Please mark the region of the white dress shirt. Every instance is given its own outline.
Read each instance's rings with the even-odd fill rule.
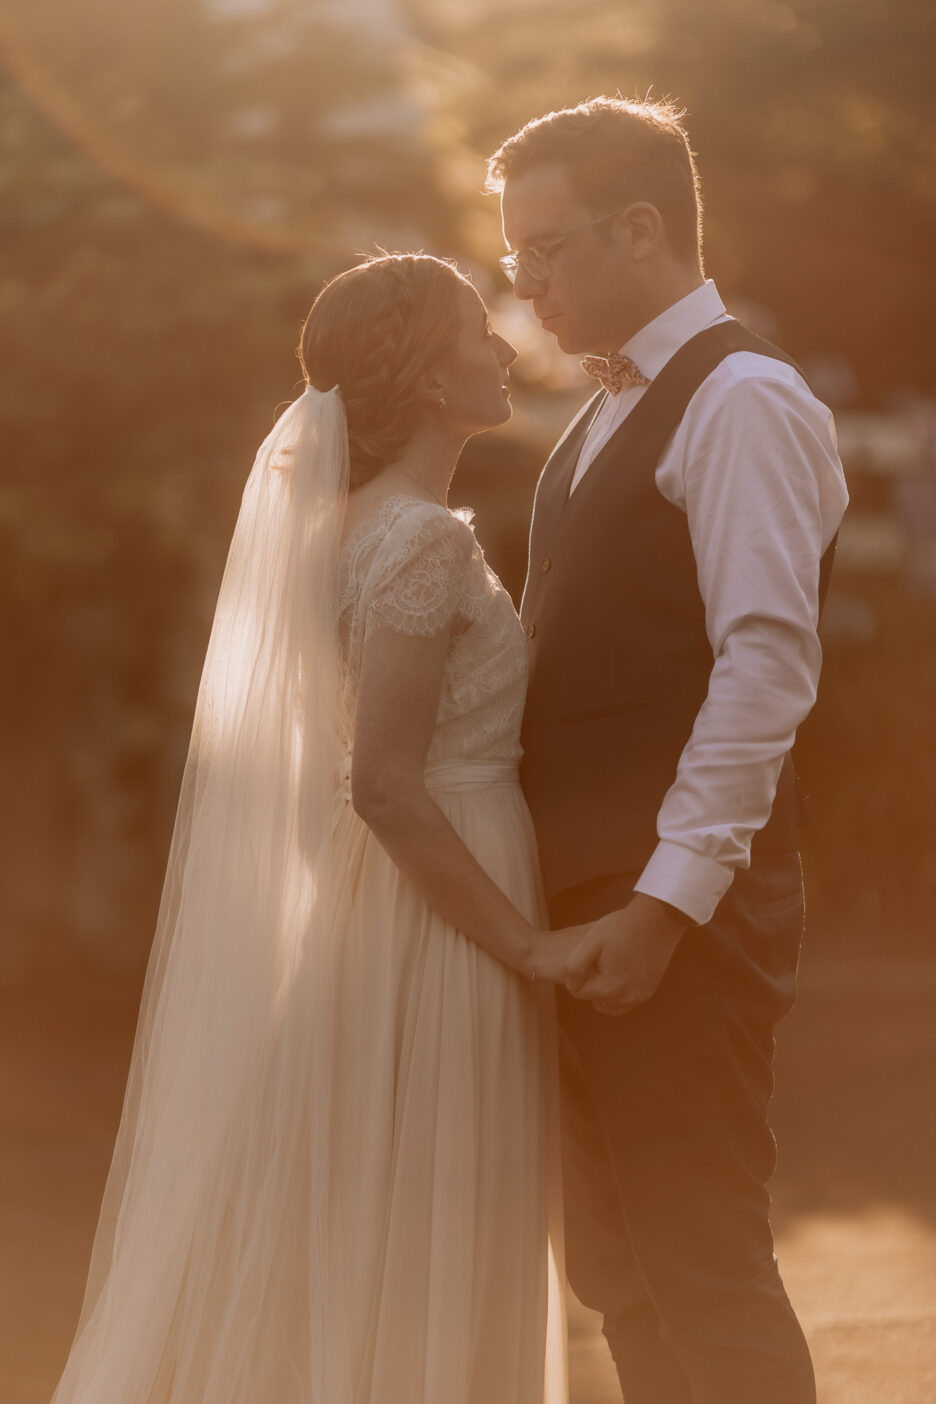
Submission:
[[[817,635],[819,560],[837,531],[848,500],[831,414],[789,364],[742,350],[728,355],[701,385],[658,462],[655,481],[661,495],[686,514],[714,660],[708,691],[658,814],[658,843],[635,888],[673,905],[701,924],[709,920],[738,868],[749,865],[751,839],[769,817],[782,763],[815,699],[822,657]],[[704,328],[729,319],[713,282],[707,281],[644,327],[621,348],[651,381],[684,343]],[[586,437],[571,485],[573,492],[599,451],[643,396],[645,387],[633,387],[605,399]]]

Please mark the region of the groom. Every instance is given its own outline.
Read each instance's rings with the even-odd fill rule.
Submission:
[[[790,753],[797,727],[814,702],[821,657],[816,628],[846,493],[830,417],[788,357],[732,320],[701,268],[698,178],[679,114],[666,105],[600,98],[531,122],[502,145],[489,162],[489,188],[501,193],[507,274],[562,350],[580,357],[602,384],[559,442],[537,485],[523,613],[531,657],[523,780],[537,830],[553,924],[596,922],[587,960],[559,993],[569,1276],[581,1300],[600,1310],[627,1404],[813,1404],[816,1392],[808,1349],[777,1272],[768,1215],[775,1146],[768,1124],[775,1025],[793,1004],[803,916],[795,786]]]

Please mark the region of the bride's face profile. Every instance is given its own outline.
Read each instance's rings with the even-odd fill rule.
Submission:
[[[458,328],[455,341],[434,368],[430,380],[430,396],[437,404],[443,397],[446,403],[445,416],[447,426],[457,433],[472,434],[505,422],[511,417],[508,382],[508,368],[518,356],[515,348],[492,329],[484,302],[472,286],[466,283],[458,291]]]

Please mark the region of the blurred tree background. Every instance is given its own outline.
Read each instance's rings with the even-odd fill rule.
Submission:
[[[829,605],[823,690],[798,751],[813,818],[806,839],[815,941],[830,951],[912,947],[928,940],[936,896],[933,838],[936,675],[936,344],[936,130],[932,121],[936,12],[928,0],[591,0],[135,0],[3,0],[0,4],[0,413],[5,449],[0,493],[4,804],[1,977],[14,980],[37,968],[140,968],[148,950],[203,649],[225,552],[253,451],[300,380],[293,352],[304,313],[324,279],[376,245],[452,254],[472,271],[498,322],[520,346],[516,420],[508,433],[473,441],[455,478],[459,499],[476,505],[481,543],[515,593],[522,583],[526,518],[538,469],[584,386],[495,277],[500,243],[496,205],[481,193],[485,155],[528,117],[600,92],[669,95],[685,105],[706,195],[706,263],[728,304],[802,360],[839,418],[854,504]]]

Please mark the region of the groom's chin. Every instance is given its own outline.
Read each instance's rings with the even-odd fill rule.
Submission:
[[[564,320],[557,320],[556,324],[548,329],[554,335],[558,348],[566,354],[584,354],[588,349],[580,334],[576,334],[575,328],[566,325]]]

